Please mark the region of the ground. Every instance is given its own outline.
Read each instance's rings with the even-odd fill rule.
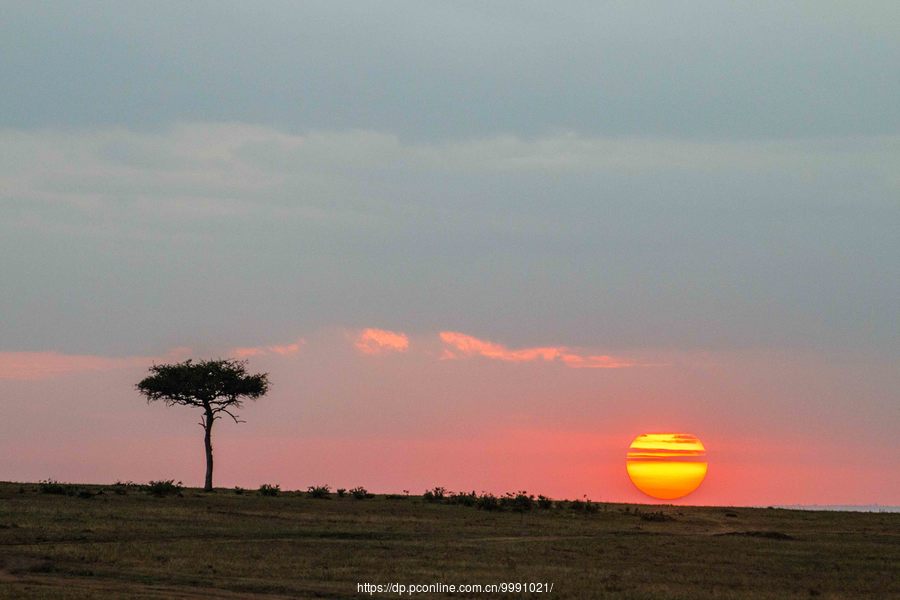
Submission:
[[[900,597],[900,514],[820,512],[757,508],[650,506],[599,504],[594,511],[575,510],[563,504],[548,509],[485,511],[469,506],[428,503],[420,496],[378,496],[368,499],[340,498],[318,499],[294,492],[268,498],[251,492],[183,490],[180,496],[155,497],[136,487],[82,486],[66,489],[71,495],[42,493],[38,484],[0,483],[0,598],[363,598],[357,584],[397,582],[403,584],[494,584],[512,582],[553,584],[550,592],[525,596],[556,598],[702,599],[879,598]],[[500,597],[504,594],[457,594],[444,597]],[[396,593],[373,597],[399,597]]]

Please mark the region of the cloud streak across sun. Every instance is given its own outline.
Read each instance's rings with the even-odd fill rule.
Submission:
[[[570,368],[602,368],[606,369],[623,368],[636,366],[636,362],[626,359],[600,354],[583,353],[566,346],[542,346],[513,349],[501,344],[480,339],[464,333],[452,331],[442,331],[439,335],[445,346],[442,358],[448,360],[454,360],[471,357],[480,357],[507,362],[519,363],[540,361],[551,362],[559,362]]]

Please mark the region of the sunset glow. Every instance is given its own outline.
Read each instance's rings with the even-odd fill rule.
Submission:
[[[645,494],[657,499],[670,500],[683,497],[695,491],[703,481],[707,472],[706,451],[701,441],[695,435],[683,433],[652,433],[639,435],[632,443],[627,454],[626,467],[629,477],[636,487]]]
[[[206,442],[198,422],[207,412],[148,400],[136,387],[156,367],[189,361],[235,361],[272,384],[232,416],[215,420],[215,486],[256,490],[265,482],[288,492],[322,485],[392,495],[444,488],[452,493],[529,494],[623,505],[761,506],[900,507],[900,309],[900,76],[900,2],[570,2],[559,6],[520,2],[153,2],[0,0],[0,89],[0,167],[0,510],[5,484],[52,480],[73,485],[166,481],[205,486]],[[21,537],[11,516],[0,513],[0,537]],[[620,582],[624,595],[659,597]],[[584,597],[558,576],[561,595]],[[8,569],[0,550],[0,600]],[[551,576],[517,566],[509,575]],[[667,525],[681,534],[687,519]]]

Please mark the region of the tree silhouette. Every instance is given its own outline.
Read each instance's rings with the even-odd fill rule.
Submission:
[[[267,373],[248,375],[245,362],[228,359],[193,361],[189,359],[181,363],[156,365],[149,369],[151,374],[134,386],[150,402],[161,400],[168,406],[180,405],[201,408],[203,412],[200,423],[205,433],[206,472],[204,490],[212,491],[213,460],[211,434],[214,422],[220,418],[222,413],[229,416],[237,423],[243,422],[234,411],[242,407],[244,398],[256,399],[266,394],[269,384]]]

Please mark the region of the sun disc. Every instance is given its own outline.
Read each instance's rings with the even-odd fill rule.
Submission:
[[[683,433],[650,433],[637,436],[632,443],[626,456],[626,470],[633,484],[643,493],[656,499],[670,500],[684,497],[696,490],[703,481],[707,473],[706,450],[701,441],[695,435]]]

